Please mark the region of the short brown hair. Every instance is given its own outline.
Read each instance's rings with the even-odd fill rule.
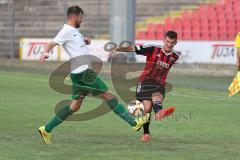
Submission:
[[[165,37],[168,37],[172,39],[177,39],[177,32],[171,30],[169,31],[165,34]]]
[[[77,6],[72,6],[68,8],[67,12],[67,16],[75,14],[76,15],[80,15],[80,14],[84,15],[84,12],[80,7],[76,5]]]

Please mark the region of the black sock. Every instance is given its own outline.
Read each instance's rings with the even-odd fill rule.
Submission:
[[[150,134],[149,130],[150,122],[150,121],[146,123],[143,125],[144,134]]]
[[[147,123],[144,124],[143,127],[144,134],[150,134],[149,127],[150,127],[151,113],[150,111],[150,115]]]
[[[160,101],[157,101],[153,102],[153,107],[154,113],[156,113],[160,111],[160,109],[161,111],[163,107],[162,106],[162,102]]]

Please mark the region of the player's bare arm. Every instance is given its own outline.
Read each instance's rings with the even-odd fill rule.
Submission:
[[[112,48],[112,49],[109,53],[109,57],[113,57],[111,56],[117,52],[135,52],[136,50],[135,51],[135,46],[133,45],[129,45],[131,46],[124,46]]]
[[[133,45],[129,45],[131,46],[122,46],[116,49],[116,51],[121,52],[135,52],[135,46]]]
[[[86,36],[84,37],[86,45],[90,45],[91,43],[91,38]]]
[[[43,63],[45,60],[46,59],[49,57],[49,52],[50,52],[52,48],[54,48],[57,44],[58,43],[52,41],[48,43],[45,48],[43,53],[40,58],[40,63]]]

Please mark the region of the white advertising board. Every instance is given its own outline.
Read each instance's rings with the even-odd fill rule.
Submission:
[[[181,51],[181,55],[178,63],[199,63],[220,64],[236,64],[236,50],[234,47],[234,41],[179,41],[177,45],[175,46],[175,50]],[[44,47],[51,39],[31,39],[28,38],[20,40],[20,58],[23,60],[38,60],[43,51]],[[106,63],[107,59],[109,53],[104,50],[104,46],[110,41],[107,40],[92,40],[92,44],[88,46],[91,54],[96,56]],[[56,61],[65,61],[69,60],[69,57],[62,47],[59,46],[54,48],[51,52],[49,60]],[[164,43],[161,41],[154,41],[138,40],[135,44],[143,44],[145,45],[150,44],[157,45],[161,45]],[[137,62],[145,62],[146,58],[143,56],[137,56]]]
[[[50,40],[48,39],[39,39],[25,38],[20,40],[20,59],[23,60],[35,60],[33,61],[39,60],[40,56],[43,52],[46,45]],[[60,50],[58,46],[54,48],[53,48],[51,52],[48,60],[51,61],[55,61],[59,60],[60,56]]]

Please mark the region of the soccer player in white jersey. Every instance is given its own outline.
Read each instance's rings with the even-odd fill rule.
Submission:
[[[47,45],[43,54],[40,58],[40,62],[42,63],[49,57],[49,53],[54,46],[58,45],[62,45],[70,57],[74,61],[71,61],[71,69],[72,91],[72,103],[68,106],[63,106],[60,110],[56,112],[55,116],[45,125],[39,128],[38,130],[43,139],[46,144],[51,143],[51,135],[50,133],[53,129],[55,127],[65,120],[72,114],[77,111],[78,111],[84,99],[90,92],[92,95],[99,96],[105,101],[114,113],[115,113],[133,127],[133,130],[138,130],[148,121],[149,115],[148,113],[140,119],[136,120],[131,116],[125,107],[121,104],[119,104],[117,99],[108,89],[106,85],[97,75],[91,66],[91,59],[84,59],[85,65],[80,65],[80,62],[75,58],[84,55],[89,55],[89,50],[87,46],[90,44],[90,39],[85,37],[79,32],[80,24],[82,23],[84,12],[79,6],[73,6],[68,8],[67,15],[67,22],[60,31],[54,39]]]

